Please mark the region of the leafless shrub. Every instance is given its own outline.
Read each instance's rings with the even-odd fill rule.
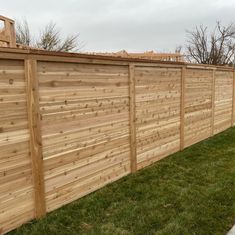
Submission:
[[[60,31],[57,27],[55,23],[51,22],[46,25],[37,38],[33,42],[28,24],[26,20],[23,21],[18,23],[16,29],[16,31],[17,43],[28,46],[32,47],[46,50],[51,51],[61,51],[66,52],[77,51],[81,49],[82,47],[79,43],[79,34],[68,36],[64,39],[63,38]]]
[[[32,43],[32,39],[31,34],[29,28],[28,22],[25,20],[24,20],[21,22],[16,24],[16,42],[23,45],[30,46]]]

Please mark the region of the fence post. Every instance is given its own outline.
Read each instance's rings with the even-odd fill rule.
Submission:
[[[183,66],[181,69],[181,96],[180,113],[180,150],[183,150],[184,148],[184,134],[185,118],[185,80],[186,66]]]
[[[214,124],[215,108],[215,69],[213,69],[212,72],[212,96],[211,101],[212,105],[211,110],[211,136],[215,135],[214,134]]]
[[[235,68],[233,71],[233,85],[232,100],[232,113],[231,126],[233,127],[234,126],[235,118],[234,112],[235,110],[234,111],[235,106],[234,108],[235,104],[234,105],[235,101]]]
[[[45,195],[44,183],[43,166],[42,142],[41,128],[41,124],[39,106],[38,80],[37,77],[37,61],[32,59],[25,59],[25,76],[27,87],[26,91],[27,93],[28,120],[30,133],[30,152],[32,163],[32,172],[34,188],[35,206],[35,217],[40,218],[46,214]]]
[[[137,168],[137,158],[136,139],[136,104],[135,98],[136,94],[135,89],[135,67],[133,64],[129,64],[129,89],[130,111],[130,142],[131,160],[131,171],[132,173],[136,172]]]

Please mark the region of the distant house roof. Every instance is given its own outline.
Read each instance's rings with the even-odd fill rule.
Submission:
[[[115,56],[117,57],[132,58],[149,59],[153,60],[170,61],[184,61],[184,55],[180,53],[176,52],[177,53],[158,53],[153,51],[149,51],[137,53],[130,53],[125,50],[120,50],[122,51],[114,52],[107,52],[93,53],[91,54],[100,55]]]

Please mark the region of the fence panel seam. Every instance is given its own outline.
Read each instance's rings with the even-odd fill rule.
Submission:
[[[184,118],[185,114],[185,80],[186,68],[184,65],[181,70],[181,93],[180,110],[180,150],[183,150],[184,148],[184,134],[185,116]]]
[[[30,59],[25,59],[25,77],[27,86],[26,87],[27,98],[28,118],[28,123],[30,134],[30,152],[32,163],[32,172],[34,188],[35,208],[35,217],[40,218],[46,214],[44,179],[43,162],[42,145],[41,124],[39,106],[39,88],[37,76],[37,61]]]
[[[131,172],[133,173],[137,171],[137,155],[136,150],[137,152],[136,141],[136,113],[135,102],[136,102],[135,98],[136,94],[135,89],[136,84],[135,83],[135,74],[134,76],[135,70],[135,65],[131,64],[129,66],[129,87],[130,105],[130,140],[131,158]]]
[[[214,121],[215,117],[214,119],[215,115],[215,69],[213,69],[212,74],[212,97],[211,101],[212,105],[211,110],[211,136],[215,135],[214,134]]]
[[[232,90],[232,112],[231,125],[233,128],[235,120],[233,119],[235,119],[234,114],[234,109],[235,103],[234,105],[235,99],[235,69],[233,72],[233,82],[232,87],[233,85]]]

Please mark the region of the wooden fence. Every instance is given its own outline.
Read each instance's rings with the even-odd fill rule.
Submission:
[[[147,166],[166,156],[216,134],[234,125],[235,121],[234,105],[235,99],[235,72],[232,68],[140,60],[135,60],[96,56],[56,53],[28,50],[0,49],[0,233],[5,233],[34,218],[40,218],[50,211],[54,210],[130,173]]]

